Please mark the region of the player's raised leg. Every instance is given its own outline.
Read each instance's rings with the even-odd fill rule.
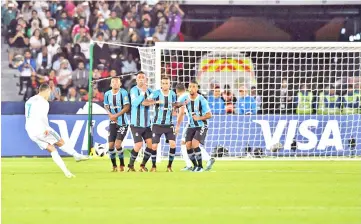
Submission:
[[[64,162],[58,153],[58,152],[54,146],[49,144],[48,145],[46,148],[46,149],[51,155],[53,160],[57,165],[63,172],[66,177],[69,178],[75,177],[67,168]]]
[[[74,148],[71,147],[69,143],[65,143],[63,139],[59,137],[57,137],[61,139],[57,142],[54,144],[57,146],[64,152],[72,156],[77,162],[84,161],[89,159],[89,157],[78,153],[79,152],[76,152]],[[49,134],[56,136],[59,136],[55,131],[51,130],[50,129]]]

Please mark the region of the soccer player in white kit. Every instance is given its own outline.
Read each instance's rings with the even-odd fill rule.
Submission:
[[[46,149],[51,155],[53,160],[60,168],[64,173],[66,177],[70,178],[75,177],[67,168],[65,164],[59,154],[54,145],[58,146],[61,150],[74,157],[75,161],[80,161],[89,159],[89,157],[81,155],[68,145],[64,143],[64,140],[49,126],[48,119],[49,104],[47,100],[48,100],[51,92],[50,87],[46,84],[42,84],[39,88],[39,93],[28,100],[25,104],[25,113],[26,121],[25,128],[31,140],[38,144],[38,145],[42,150]]]
[[[185,139],[187,128],[184,128],[183,130],[181,142],[181,153],[186,165],[182,170],[183,171],[190,171],[193,169],[192,166],[193,165],[190,159],[189,158],[186,147],[186,141]],[[202,147],[200,147],[203,160],[207,162],[206,168],[205,171],[209,171],[212,167],[215,161],[215,159],[210,156],[206,150]],[[178,100],[188,94],[186,91],[184,84],[180,83],[178,83],[176,87],[176,92]],[[177,120],[181,121],[179,123],[183,121],[184,117],[184,116],[187,112],[187,110],[185,110],[184,106],[183,106],[179,108],[179,112]],[[175,133],[178,134],[179,132],[179,126],[176,126]]]

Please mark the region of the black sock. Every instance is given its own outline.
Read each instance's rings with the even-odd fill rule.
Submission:
[[[114,149],[115,148],[110,148],[109,150],[109,154],[113,167],[116,167],[117,166],[116,161],[116,153]]]
[[[124,153],[122,149],[123,148],[119,148],[117,149],[118,155],[118,157],[120,161],[120,166],[124,166]]]
[[[189,158],[193,164],[194,167],[197,167],[197,162],[195,158],[195,154],[193,149],[187,149],[187,153]]]
[[[138,155],[138,151],[137,153],[134,149],[131,151],[130,161],[128,167],[133,168],[134,167],[134,163]]]
[[[169,155],[169,160],[168,167],[171,167],[175,156],[176,148],[170,148]]]
[[[151,149],[147,147],[144,152],[144,155],[143,160],[141,166],[145,166],[147,162],[151,156],[152,152],[152,149]]]
[[[198,167],[199,167],[203,168],[202,163],[202,158],[201,149],[198,147],[194,149],[195,155],[195,157],[198,163]]]
[[[152,150],[151,154],[152,154],[151,156],[152,160],[152,167],[155,168],[156,167],[156,163],[157,151],[156,150]]]

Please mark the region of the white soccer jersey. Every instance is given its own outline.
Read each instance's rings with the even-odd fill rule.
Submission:
[[[39,95],[36,95],[32,97],[25,103],[25,111],[26,123],[25,128],[28,133],[29,136],[36,136],[44,133],[46,130],[50,130],[50,128],[48,120],[49,102]]]

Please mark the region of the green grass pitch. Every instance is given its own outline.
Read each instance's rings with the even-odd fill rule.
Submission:
[[[288,224],[318,224],[322,223],[333,224],[361,224],[361,161],[217,161],[214,167],[214,172],[195,173],[178,171],[184,164],[180,161],[175,161],[174,173],[165,173],[166,162],[159,164],[157,173],[110,173],[110,160],[94,160],[78,163],[69,158],[64,159],[69,168],[77,177],[73,179],[66,179],[50,158],[11,158],[2,160],[2,204],[1,216],[3,224],[36,224],[40,223],[69,224],[148,223],[160,224],[164,223],[181,224],[201,223]]]

